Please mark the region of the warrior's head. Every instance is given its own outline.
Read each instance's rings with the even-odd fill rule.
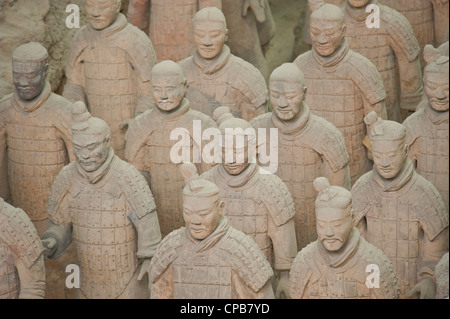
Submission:
[[[221,132],[222,142],[222,164],[226,171],[231,175],[238,175],[246,169],[250,163],[256,162],[256,156],[255,152],[256,148],[256,136],[254,128],[246,121],[242,119],[234,117],[231,113],[229,108],[225,106],[221,106],[214,111],[213,118],[218,125]]]
[[[102,30],[110,26],[116,19],[120,11],[121,7],[121,0],[86,0],[85,6],[88,19],[91,26],[96,30]]]
[[[194,37],[194,41],[196,45],[197,51],[204,59],[212,59],[219,55],[222,50],[228,35],[228,31],[225,17],[221,10],[215,7],[206,7],[196,13],[193,19]]]
[[[327,178],[323,177],[315,178],[313,185],[318,193],[315,203],[316,217],[316,227],[319,240],[328,251],[337,252],[343,247],[348,240],[353,226],[352,194],[344,188],[336,186],[331,186]]]
[[[151,77],[153,97],[158,108],[164,111],[168,112],[176,110],[181,104],[186,92],[187,86],[187,81],[180,66],[176,63],[167,59],[155,65],[152,69]]]
[[[431,45],[426,45],[424,49],[424,56],[427,63],[424,69],[423,84],[424,82],[424,90],[432,108],[436,111],[441,112],[449,111],[449,43],[448,41],[436,49]]]
[[[188,230],[193,237],[198,240],[202,240],[208,237],[217,227],[220,217],[223,213],[224,202],[220,198],[220,189],[213,183],[204,179],[199,178],[195,165],[191,163],[183,163],[180,168],[181,174],[185,177],[186,184],[183,190],[183,216]]]
[[[78,101],[73,104],[72,109],[72,130],[74,149],[74,154],[78,163],[84,171],[89,172],[95,171],[106,161],[108,153],[111,147],[110,132],[109,126],[104,120],[91,116],[83,102]]]
[[[310,34],[313,47],[318,54],[325,57],[332,55],[342,44],[345,38],[346,29],[343,10],[337,6],[329,4],[324,4],[311,13],[310,24]]]
[[[407,158],[408,150],[408,146],[405,141],[406,137],[406,130],[403,125],[394,121],[384,120],[378,117],[379,116],[372,110],[364,119],[365,123],[369,126],[368,135],[371,145],[374,163],[374,167],[381,176],[386,179],[391,179],[397,176],[402,168],[404,163]]]
[[[30,101],[39,95],[45,87],[48,70],[48,52],[40,43],[34,42],[29,42],[31,43],[23,44],[14,50],[12,56],[12,79],[18,95],[22,100]]]
[[[300,115],[307,90],[303,73],[294,63],[284,63],[273,71],[270,77],[269,90],[270,88],[270,98],[274,111],[279,119],[285,121],[295,121]]]

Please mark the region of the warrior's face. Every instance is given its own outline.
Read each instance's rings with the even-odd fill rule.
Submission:
[[[98,30],[102,30],[106,28],[112,24],[115,20],[120,10],[121,4],[121,0],[86,0],[86,11],[90,24],[94,29]]]
[[[271,102],[273,106],[274,111],[279,118],[284,121],[288,121],[297,119],[300,113],[306,94],[306,88],[302,87],[301,83],[294,83],[286,81],[280,80],[270,80],[270,96]]]
[[[160,109],[168,112],[177,108],[181,103],[184,97],[186,92],[187,84],[186,80],[180,75],[175,74],[173,75],[152,75],[153,96],[156,104]]]
[[[110,148],[110,140],[103,135],[98,135],[82,133],[76,133],[78,134],[73,134],[74,154],[79,165],[87,172],[92,172],[97,170],[106,160],[109,148]]]
[[[340,250],[348,240],[353,226],[353,220],[351,214],[351,208],[349,207],[344,209],[333,207],[321,207],[316,209],[316,226],[318,238],[326,249],[329,251],[335,252]]]
[[[352,7],[359,8],[365,7],[371,0],[348,0],[348,2]]]
[[[225,26],[223,22],[211,20],[209,21],[201,20],[194,23],[194,39],[198,53],[205,59],[212,59],[219,55],[222,49],[227,38],[228,31]]]
[[[195,239],[202,240],[209,236],[217,227],[223,209],[224,203],[217,200],[217,196],[204,197],[184,196],[183,199],[183,215],[186,225],[186,226],[190,233]]]
[[[449,110],[449,75],[448,70],[442,70],[442,72],[437,72],[425,71],[424,80],[423,78],[425,92],[430,104],[433,109],[439,112],[444,112]]]
[[[243,145],[238,145],[237,141],[238,137],[234,137],[233,147],[228,148],[224,142],[222,150],[222,162],[224,167],[228,174],[233,175],[238,175],[246,169],[249,164],[249,156],[248,151],[249,149],[248,144],[248,140],[247,136],[242,136],[243,140]],[[231,153],[232,151],[233,157],[232,161],[227,161],[226,155]],[[234,136],[229,136],[230,140]]]
[[[14,61],[12,66],[13,68],[12,76],[14,85],[16,89],[17,93],[21,99],[28,101],[33,99],[39,95],[45,87],[48,65],[46,62],[41,62],[25,61],[21,62],[17,61]]]
[[[341,45],[343,41],[345,34],[346,27],[342,21],[331,21],[324,19],[320,17],[314,18],[314,14],[311,16],[310,33],[313,47],[319,55],[326,57],[332,55]]]
[[[388,179],[394,178],[400,172],[407,157],[407,153],[408,147],[403,140],[371,140],[373,158],[375,167],[378,172],[383,178]]]

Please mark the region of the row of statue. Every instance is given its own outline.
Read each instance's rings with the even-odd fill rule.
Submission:
[[[409,21],[398,12],[373,0],[344,2],[343,7],[315,0],[310,0],[309,28],[312,48],[289,63],[282,64],[271,73],[268,88],[258,61],[264,60],[263,47],[270,33],[254,22],[273,24],[268,0],[247,0],[243,10],[219,1],[151,1],[151,22],[149,26],[149,1],[130,1],[129,20],[150,33],[150,37],[120,14],[120,0],[85,1],[89,24],[78,31],[73,39],[66,69],[67,82],[61,97],[53,92],[47,80],[48,52],[39,42],[20,45],[12,54],[12,78],[16,90],[0,100],[0,298],[228,298],[448,298],[449,154],[449,43],[420,47]],[[262,53],[252,63],[232,53],[226,42],[231,39],[224,12],[252,18],[254,28],[265,40],[249,45]],[[193,137],[214,128],[223,153],[219,164],[197,159],[195,154],[207,147],[207,141]],[[66,265],[77,264],[80,270],[80,289],[66,288]],[[367,4],[377,4],[381,12],[380,28],[366,28]],[[266,158],[274,142],[277,149],[276,172],[271,174]],[[183,163],[174,162],[174,147],[179,144],[191,157]],[[249,42],[250,33],[234,34],[233,41]],[[368,267],[376,267],[379,278],[370,283]],[[187,140],[173,139],[173,132],[188,132]],[[258,138],[261,131],[268,137],[276,131],[276,140]],[[257,137],[247,135],[252,130],[259,132]],[[227,144],[231,128],[232,145]],[[194,123],[201,123],[200,133]],[[231,151],[231,160],[224,155]]]

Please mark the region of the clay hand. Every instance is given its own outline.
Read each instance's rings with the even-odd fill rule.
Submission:
[[[435,299],[436,291],[436,285],[433,279],[426,277],[416,284],[413,289],[409,292],[408,297],[412,297],[417,294],[420,294],[419,298],[422,299]]]
[[[288,271],[284,271],[280,273],[280,278],[277,287],[276,286],[275,297],[277,299],[290,299],[289,288],[289,273]]]
[[[151,259],[145,259],[142,263],[140,271],[137,279],[140,280],[144,277],[146,273],[148,273],[150,266]]]
[[[266,20],[265,9],[265,0],[244,0],[244,2],[242,10],[242,16],[246,17],[249,8],[251,8],[255,16],[256,20],[260,23],[264,22]]]
[[[53,254],[57,247],[57,243],[56,239],[52,238],[49,238],[41,240],[44,250],[43,249],[44,258],[47,258]]]

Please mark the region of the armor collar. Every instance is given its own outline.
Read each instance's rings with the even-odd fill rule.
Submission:
[[[98,35],[101,37],[108,37],[117,32],[123,29],[127,26],[128,22],[126,17],[123,14],[119,13],[118,14],[114,22],[109,26],[102,30],[97,30],[93,28],[90,24],[88,24],[88,28],[91,33]]]
[[[14,100],[14,106],[18,112],[25,112],[29,113],[34,111],[38,109],[41,105],[45,103],[49,97],[51,93],[51,87],[50,82],[46,81],[44,88],[40,94],[32,100],[30,101],[25,101],[20,98],[16,90],[15,92],[13,102]]]
[[[289,135],[294,135],[302,131],[306,127],[309,122],[310,117],[311,113],[308,105],[303,101],[303,106],[299,118],[293,123],[287,123],[279,119],[275,112],[272,112],[272,116],[271,118],[274,125],[280,130],[282,134]]]
[[[366,6],[372,4],[379,5],[377,0],[371,0],[367,5],[361,8],[357,8],[353,7],[346,1],[345,8],[345,14],[349,16],[354,20],[359,21],[357,22],[365,21],[367,17],[372,13],[370,11],[366,13]]]
[[[433,124],[434,125],[438,125],[444,122],[448,122],[449,120],[449,111],[441,112],[435,111],[431,106],[429,102],[428,102],[426,107],[425,108],[425,113],[427,117]]]
[[[167,112],[160,109],[155,105],[153,108],[156,116],[160,116],[162,119],[162,121],[173,121],[177,120],[182,116],[188,112],[190,108],[190,101],[185,98],[184,97],[179,107],[171,111]]]
[[[218,241],[222,239],[228,231],[229,229],[228,219],[225,216],[221,215],[217,226],[215,230],[206,238],[202,240],[198,240],[193,237],[192,236],[186,226],[185,233],[189,244],[194,247],[191,247],[195,253],[201,253],[206,251],[210,249],[216,245]]]
[[[338,64],[346,57],[349,50],[350,49],[346,38],[344,38],[340,47],[330,56],[324,57],[318,54],[314,47],[312,49],[312,54],[317,63],[326,68],[327,67],[332,67]]]
[[[336,268],[342,267],[350,258],[352,258],[359,248],[360,238],[359,230],[357,228],[353,227],[347,241],[344,245],[339,252],[331,252],[327,250],[319,239],[317,240],[317,244],[319,248],[319,251],[324,260],[329,267]]]
[[[91,184],[95,184],[97,183],[105,177],[109,171],[111,166],[112,166],[112,162],[115,157],[114,155],[114,151],[111,147],[108,151],[107,157],[105,161],[96,171],[92,172],[87,172],[81,167],[77,161],[75,163],[78,173]]]
[[[201,69],[202,73],[210,75],[215,73],[224,67],[228,61],[231,56],[230,48],[226,45],[224,45],[222,50],[220,54],[211,60],[207,60],[202,57],[196,49],[193,55],[193,59],[196,65]]]
[[[218,165],[218,174],[221,178],[221,179],[225,181],[228,186],[236,188],[244,186],[246,184],[255,176],[259,169],[258,165],[255,163],[249,163],[249,165],[240,174],[235,176],[233,175],[228,174],[228,173],[223,166],[224,165]]]
[[[392,179],[387,180],[380,175],[374,165],[373,172],[373,179],[376,184],[381,188],[383,192],[395,192],[399,190],[403,187],[409,182],[415,171],[411,158],[407,157],[400,172]]]

